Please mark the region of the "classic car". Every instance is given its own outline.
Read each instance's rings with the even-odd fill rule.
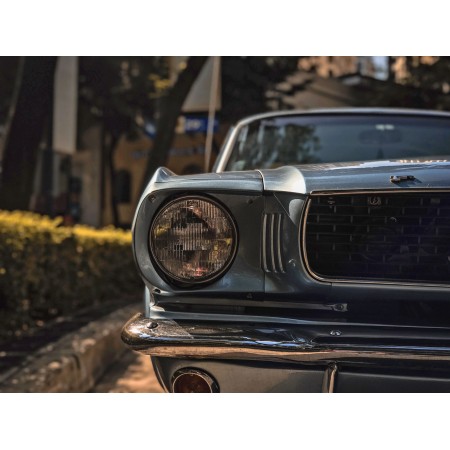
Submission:
[[[231,129],[211,173],[180,177],[164,168],[158,169],[145,190],[137,208],[133,226],[133,248],[137,267],[145,284],[144,309],[125,324],[121,339],[134,350],[150,355],[160,384],[171,392],[450,392],[450,113],[392,109],[347,109],[267,113],[240,121]]]

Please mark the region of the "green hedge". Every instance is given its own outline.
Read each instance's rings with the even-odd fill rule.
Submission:
[[[61,219],[55,219],[26,212],[15,212],[0,211],[0,306],[4,311],[12,309],[26,311],[30,316],[67,314],[95,303],[118,299],[122,296],[138,293],[142,286],[134,264],[131,247],[131,232],[110,228],[98,230],[84,226],[67,227],[61,226]]]

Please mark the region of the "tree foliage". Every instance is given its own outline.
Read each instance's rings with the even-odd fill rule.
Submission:
[[[88,126],[90,120],[101,124],[104,136],[103,143],[104,162],[108,172],[111,186],[111,191],[110,203],[114,225],[118,226],[120,222],[114,186],[116,181],[116,172],[114,164],[114,151],[121,136],[125,134],[131,139],[141,130],[145,127],[145,119],[154,117],[157,98],[159,93],[158,81],[168,77],[168,70],[165,58],[151,57],[118,57],[81,57],[79,64],[79,89],[80,107],[83,112],[80,116],[87,122],[81,126]]]
[[[80,89],[80,101],[89,106],[93,114],[101,118],[106,117],[126,118],[126,122],[129,126],[129,120],[137,124],[139,117],[153,117],[157,103],[158,96],[161,95],[161,86],[169,76],[169,69],[166,58],[160,57],[81,57],[79,67]],[[112,128],[108,131],[114,132]]]
[[[443,56],[436,59],[435,63],[429,64],[412,64],[411,57],[407,57],[409,74],[406,80],[407,85],[412,87],[420,91],[420,97],[425,107],[436,109],[450,109],[449,93],[450,91],[450,57]]]
[[[115,173],[113,161],[114,150],[120,137],[125,133],[130,138],[143,131],[148,120],[156,121],[155,143],[146,173],[149,177],[157,166],[165,163],[174,134],[174,129],[184,101],[205,62],[208,57],[191,57],[173,85],[170,80],[168,57],[81,57],[79,61],[79,93],[82,127],[95,123],[100,123],[104,132],[105,160],[109,169],[111,181],[114,185]],[[7,209],[28,209],[33,188],[33,182],[38,160],[39,146],[44,139],[44,132],[48,134],[47,145],[51,144],[51,120],[54,77],[57,57],[25,57],[20,71],[20,58],[2,58],[0,76],[0,123],[7,123],[3,153],[0,207]],[[112,207],[115,223],[119,223],[114,193],[112,188]],[[18,88],[14,97],[14,84]]]
[[[4,124],[7,118],[14,91],[14,89],[20,58],[18,57],[0,57],[0,68],[1,66],[0,75],[0,124]]]
[[[248,115],[264,112],[269,110],[266,95],[267,91],[272,88],[276,84],[284,80],[288,75],[293,73],[297,70],[299,57],[294,56],[290,57],[272,57],[274,56],[256,57],[222,57],[222,107],[221,116],[223,120],[233,122]]]
[[[23,67],[19,74],[18,90],[15,104],[9,107],[14,109],[4,140],[0,189],[0,208],[7,209],[28,209],[32,193],[35,170],[37,165],[39,145],[42,139],[46,125],[48,126],[53,100],[53,85],[57,57],[25,57]]]
[[[370,90],[368,94],[361,96],[361,101],[370,106],[379,106],[445,110],[450,110],[450,100],[449,96],[450,86],[449,78],[450,70],[450,57],[437,57],[433,63],[427,63],[421,62],[419,58],[409,56],[405,57],[406,75],[401,79],[394,82],[394,74],[391,67],[389,79],[385,82],[381,82],[376,80],[372,81]]]
[[[167,159],[170,148],[175,132],[175,128],[184,102],[193,84],[197,78],[208,57],[190,57],[187,61],[185,68],[182,70],[172,88],[161,99],[159,112],[156,123],[156,134],[152,151],[148,160],[147,165],[142,183],[142,190],[144,189],[150,178],[158,167],[164,164]]]
[[[82,58],[80,65],[80,96],[85,105],[102,121],[105,131],[109,136],[106,153],[111,182],[115,183],[115,170],[113,160],[114,149],[120,137],[125,133],[130,137],[145,129],[145,124],[149,119],[156,122],[156,132],[151,154],[148,160],[144,178],[142,184],[142,190],[151,176],[158,167],[166,162],[175,131],[175,127],[183,104],[192,86],[208,57],[190,57],[173,85],[169,79],[169,69],[168,58],[160,57],[115,57],[95,58]],[[111,204],[115,226],[120,223],[114,189],[112,189]]]

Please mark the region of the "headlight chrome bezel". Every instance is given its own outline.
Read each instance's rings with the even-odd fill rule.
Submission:
[[[151,221],[148,233],[148,247],[150,252],[150,256],[153,263],[159,274],[167,281],[174,286],[184,288],[197,287],[212,283],[220,278],[228,271],[234,260],[237,253],[239,239],[237,226],[234,217],[226,207],[215,199],[203,194],[202,195],[194,194],[185,194],[170,199],[161,204]],[[196,279],[189,279],[180,277],[170,272],[162,265],[158,259],[153,238],[153,232],[154,228],[162,214],[175,204],[188,200],[200,200],[211,204],[220,210],[230,225],[232,237],[232,249],[225,262],[220,269],[207,276]]]

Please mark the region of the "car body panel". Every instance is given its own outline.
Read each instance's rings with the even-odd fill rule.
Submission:
[[[398,191],[404,189],[449,189],[449,183],[450,161],[435,159],[423,158],[414,160],[370,161],[364,162],[316,164],[284,167],[273,169],[260,170],[263,180],[265,191],[286,192],[305,194],[323,192],[370,191]],[[390,176],[413,176],[414,180],[406,180],[395,183],[390,180]]]
[[[157,171],[142,195],[133,224],[133,249],[138,269],[145,284],[145,314],[133,317],[124,327],[122,338],[132,349],[151,355],[160,382],[167,391],[172,391],[175,374],[182,369],[196,368],[213,377],[222,392],[285,392],[378,391],[419,392],[450,391],[450,323],[446,318],[450,311],[450,285],[360,280],[324,280],[317,277],[308,267],[303,236],[310,198],[320,195],[332,196],[350,193],[387,194],[433,192],[450,195],[450,163],[446,157],[299,165],[246,171],[223,172],[232,145],[242,127],[261,117],[273,117],[277,112],[243,120],[234,127],[216,162],[216,173],[180,177],[162,167]],[[190,194],[204,196],[223,206],[233,218],[238,234],[238,248],[232,265],[222,277],[201,285],[177,286],[158,269],[149,250],[149,232],[153,218],[172,199]],[[394,114],[450,118],[450,114],[418,111],[382,109],[314,110],[303,114],[322,115]]]

